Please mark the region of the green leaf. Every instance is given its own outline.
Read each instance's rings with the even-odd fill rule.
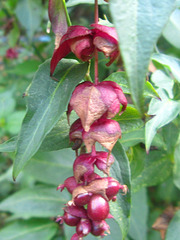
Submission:
[[[140,191],[132,194],[132,205],[130,223],[130,227],[128,235],[130,235],[130,236],[133,240],[134,238],[140,240],[146,240],[147,238],[147,226],[148,212],[147,195],[145,187],[144,189],[143,187]]]
[[[145,159],[144,168],[143,170],[136,178],[132,179],[132,191],[135,192],[139,190],[140,188],[150,186],[154,186],[162,182],[169,177],[172,173],[172,164],[170,160],[167,155],[166,156],[163,152],[156,150],[154,151],[150,151],[150,153],[146,155]]]
[[[168,98],[164,92],[162,91],[160,92],[159,90],[159,94],[161,98],[161,101],[154,99],[152,99],[150,103],[149,108],[148,114],[154,116],[153,118],[146,123],[145,128],[145,134],[146,148],[148,152],[153,139],[155,135],[157,130],[170,122],[174,119],[175,119],[178,114],[180,111],[180,102],[178,101],[174,101]]]
[[[8,38],[8,45],[11,47],[15,47],[20,36],[20,30],[16,22],[14,20],[13,24],[13,28],[7,36]]]
[[[68,200],[69,200],[68,193],[66,192],[61,193],[57,192],[55,188],[44,186],[36,186],[32,188],[34,189],[24,189],[17,192],[7,198],[0,203],[0,210],[2,211],[6,211],[14,214],[21,218],[26,219],[34,217],[54,217],[63,212],[62,211],[61,209]]]
[[[142,113],[144,112],[143,95],[145,81],[145,77],[150,59],[151,54],[153,50],[154,46],[158,39],[168,19],[170,14],[173,9],[175,4],[175,0],[169,0],[161,1],[151,0],[137,1],[131,0],[127,1],[121,0],[111,0],[109,3],[110,9],[114,24],[118,33],[120,50],[122,55],[128,77],[129,86],[131,91],[132,98],[138,110]]]
[[[131,171],[131,179],[135,179],[138,175],[140,175],[144,168],[145,163],[144,160],[146,158],[146,154],[144,150],[145,149],[142,149],[139,145],[132,148],[132,159],[130,163]]]
[[[75,87],[83,78],[87,70],[87,64],[80,64],[73,60],[69,60],[63,59],[58,66],[58,70],[61,70],[54,76],[61,81],[57,82],[53,81],[49,76],[50,62],[49,60],[42,64],[36,73],[31,86],[28,92],[28,108],[26,116],[24,120],[18,140],[17,146],[16,157],[14,163],[13,175],[15,179],[19,173],[31,157],[36,153],[45,137],[53,128],[67,108],[68,103],[70,99],[72,93]]]
[[[174,81],[169,77],[162,71],[161,70],[157,70],[152,74],[151,78],[152,82],[156,85],[154,86],[165,89],[169,96],[169,98],[173,98],[173,89]]]
[[[176,147],[174,157],[174,162],[175,160],[174,164],[173,173],[174,184],[180,189],[180,142]]]
[[[7,226],[0,230],[0,239],[3,240],[25,240],[23,239],[30,240],[37,240],[41,239],[46,240],[51,240],[52,238],[55,234],[58,226],[53,222],[49,220],[41,219],[30,219],[32,220],[24,221],[17,221]]]
[[[39,2],[34,0],[19,0],[15,11],[17,17],[22,26],[24,27],[27,33],[29,40],[32,40],[33,36],[35,32],[39,28],[41,21],[42,10],[41,6]]]
[[[179,26],[180,18],[180,10],[178,9],[176,9],[171,15],[169,20],[163,32],[163,35],[166,39],[168,41],[174,46],[175,46],[175,47],[180,49],[180,24]]]
[[[122,233],[123,239],[126,237],[128,231],[130,214],[131,194],[131,183],[130,168],[128,159],[125,152],[123,148],[119,142],[117,142],[112,151],[113,154],[116,160],[114,164],[112,166],[110,171],[111,175],[112,176],[116,179],[122,184],[124,184],[128,186],[129,192],[125,195],[123,195],[119,193],[117,196],[117,201],[111,203],[110,201],[110,206],[111,212],[115,219],[119,225]]]
[[[180,81],[180,60],[174,57],[163,54],[153,54],[152,59],[153,61],[158,63],[166,67],[171,71],[174,76],[176,80],[178,80],[179,83]]]
[[[74,151],[70,149],[63,149],[63,150],[52,152],[38,152],[31,160],[24,169],[23,172],[26,176],[26,174],[31,176],[38,181],[42,182],[43,183],[52,184],[56,186],[57,188],[58,184],[63,183],[66,178],[73,175],[72,165],[76,157]]]
[[[145,137],[145,133],[144,128],[140,128],[142,129],[138,129],[130,132],[124,133],[122,135],[122,139],[121,137],[120,142],[124,147],[128,147],[133,146],[141,142],[144,142]]]
[[[113,81],[119,84],[125,94],[131,94],[130,89],[129,91],[127,76],[125,72],[115,72],[117,73],[113,73],[106,78],[105,81]],[[159,96],[157,92],[153,87],[150,82],[146,81],[145,84],[144,92],[144,96],[152,97],[157,98],[159,98]]]
[[[5,128],[6,131],[13,135],[18,134],[21,128],[21,126],[23,119],[25,115],[25,111],[15,111],[15,112],[8,116],[7,119],[6,125]]]
[[[167,230],[166,236],[165,240],[169,240],[178,239],[180,235],[180,227],[179,229],[180,223],[180,210],[176,212],[172,220],[171,220]]]
[[[0,152],[14,152],[16,148],[17,141],[17,137],[14,137],[1,144],[0,145]]]
[[[5,117],[6,117],[11,113],[12,113],[15,107],[15,101],[13,97],[13,92],[14,91],[11,90],[7,91],[0,93],[0,103],[1,109],[0,114],[0,118]]]
[[[133,131],[142,127],[143,125],[144,127],[144,122],[143,122],[139,113],[134,107],[130,106],[129,105],[126,109],[126,111],[121,115],[119,115],[117,114],[114,119],[115,120],[119,123],[123,134],[124,133],[125,133]]]

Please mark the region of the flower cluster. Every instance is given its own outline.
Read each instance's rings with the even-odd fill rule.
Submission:
[[[72,199],[65,205],[63,216],[58,217],[57,220],[60,224],[65,223],[70,226],[76,226],[76,233],[72,236],[71,240],[81,240],[90,233],[96,236],[105,236],[105,232],[109,233],[109,226],[105,220],[114,217],[110,214],[109,201],[116,201],[116,196],[120,189],[123,194],[127,194],[127,185],[122,185],[115,179],[109,176],[109,170],[114,161],[114,158],[111,152],[116,142],[121,136],[121,130],[118,122],[112,119],[117,113],[121,114],[125,111],[127,104],[127,100],[120,87],[116,82],[108,81],[98,82],[98,77],[95,75],[95,83],[86,81],[78,85],[72,94],[67,111],[68,123],[72,111],[74,110],[79,118],[71,125],[69,135],[70,141],[74,143],[73,150],[76,150],[76,158],[73,165],[73,175],[65,180],[64,183],[59,185],[57,189],[62,191],[65,187],[72,196]],[[92,29],[81,26],[73,26],[69,27],[66,33],[62,36],[57,49],[55,49],[51,62],[50,71],[51,76],[52,76],[58,62],[69,53],[72,52],[82,61],[87,61],[97,54],[97,51],[103,52],[106,57],[110,57],[109,65],[119,56],[118,41],[115,28],[101,25],[97,23],[91,25]],[[109,151],[96,151],[95,145],[96,141]],[[95,173],[95,166],[107,176],[103,177]],[[97,56],[95,58],[95,64],[98,64]],[[78,155],[79,148],[81,149]]]

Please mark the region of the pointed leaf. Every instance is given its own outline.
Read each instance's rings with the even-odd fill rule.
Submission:
[[[152,59],[155,62],[157,62],[168,68],[172,73],[178,82],[180,82],[180,60],[174,57],[163,54],[153,54]]]
[[[33,217],[54,217],[63,212],[62,211],[61,209],[64,205],[69,199],[69,195],[66,191],[62,194],[58,193],[55,188],[44,186],[37,186],[32,189],[24,189],[17,192],[7,198],[0,203],[0,210],[2,211],[6,211],[14,214],[22,218],[27,219]]]
[[[117,201],[115,202],[110,203],[111,211],[112,214],[119,225],[120,226],[123,238],[124,239],[127,234],[129,225],[130,212],[131,196],[131,181],[129,161],[123,148],[119,142],[117,142],[112,151],[113,154],[116,159],[116,160],[112,166],[110,171],[111,175],[112,176],[116,179],[122,184],[124,184],[128,186],[129,192],[125,195],[123,195],[119,193],[117,196]]]
[[[0,230],[0,239],[3,240],[25,240],[23,239],[30,240],[37,240],[41,239],[46,240],[51,240],[52,238],[55,234],[57,230],[58,226],[58,225],[53,222],[53,221],[41,219],[35,220],[37,219],[30,219],[32,220],[22,221],[17,221],[7,226]]]
[[[179,229],[180,223],[180,210],[176,212],[168,227],[165,240],[167,240],[178,239],[180,235],[180,227]]]
[[[124,62],[126,71],[128,76],[128,80],[133,100],[138,110],[143,114],[143,94],[145,81],[144,81],[150,59],[151,54],[153,50],[154,46],[160,35],[162,30],[168,19],[175,5],[175,0],[155,1],[157,0],[143,0],[137,1],[131,0],[127,1],[119,0],[109,0],[110,9],[114,24],[116,28],[118,34],[119,40],[119,45]]]
[[[16,157],[14,163],[13,175],[15,179],[19,173],[31,157],[36,153],[45,137],[52,129],[58,121],[66,109],[72,93],[74,89],[78,82],[82,80],[86,72],[87,68],[87,64],[80,64],[73,60],[62,60],[59,66],[60,71],[55,76],[61,81],[56,82],[51,79],[49,75],[50,61],[48,60],[40,66],[39,70],[36,73],[31,86],[28,93],[28,108],[26,116],[23,122],[22,128],[19,136],[17,146]]]
[[[180,111],[180,102],[178,101],[174,101],[168,98],[161,92],[160,94],[161,100],[152,99],[152,101],[150,102],[148,114],[155,116],[145,124],[145,134],[146,148],[148,152],[151,145],[151,143],[155,135],[157,130],[170,122],[174,119],[175,119],[178,114]]]

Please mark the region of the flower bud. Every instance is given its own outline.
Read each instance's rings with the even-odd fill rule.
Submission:
[[[95,236],[100,236],[102,237],[106,235],[104,233],[105,231],[110,234],[109,228],[110,229],[109,225],[103,220],[101,221],[92,221],[92,228],[91,233]]]
[[[77,224],[76,231],[79,237],[83,237],[88,235],[91,231],[91,223],[89,219],[81,219],[79,223]]]
[[[78,184],[74,177],[74,176],[67,178],[64,182],[64,184],[60,184],[57,188],[57,190],[60,190],[61,192],[65,189],[63,188],[67,188],[68,192],[72,194],[73,190],[77,187],[81,185],[82,184]]]

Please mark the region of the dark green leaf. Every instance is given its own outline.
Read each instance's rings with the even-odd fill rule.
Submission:
[[[36,220],[37,219],[30,219],[32,220],[24,221],[17,221],[7,226],[0,230],[0,239],[3,240],[25,240],[23,239],[30,240],[51,240],[52,238],[55,234],[57,230],[58,225],[53,222],[54,221],[40,219]]]
[[[144,128],[140,128],[142,129],[138,129],[134,131],[130,131],[132,132],[122,134],[122,137],[120,141],[123,146],[128,147],[133,146],[141,142],[144,142],[145,137],[145,133]]]
[[[153,118],[146,123],[145,128],[145,135],[146,147],[147,151],[149,150],[151,143],[155,135],[157,130],[170,122],[174,119],[175,119],[178,114],[180,111],[180,102],[169,99],[163,91],[162,90],[159,94],[161,98],[161,102],[160,100],[152,99],[150,103],[149,108],[148,114],[154,116]]]
[[[112,214],[119,225],[120,226],[123,238],[124,239],[127,234],[129,225],[131,197],[131,183],[130,168],[128,159],[125,152],[123,148],[119,142],[118,141],[112,151],[113,155],[114,155],[116,160],[114,164],[112,166],[110,171],[111,175],[112,176],[116,179],[122,184],[124,184],[128,186],[129,192],[125,195],[123,195],[119,193],[117,196],[117,201],[115,202],[110,203],[111,211]]]
[[[31,40],[35,32],[38,28],[40,26],[41,20],[42,11],[41,6],[39,2],[34,0],[19,0],[15,11],[18,19],[21,24],[25,29],[27,33],[28,38]]]
[[[153,186],[158,184],[162,182],[169,177],[172,173],[172,164],[169,158],[163,152],[155,150],[156,151],[150,151],[150,153],[146,155],[144,168],[142,172],[135,178],[132,181],[132,188],[133,192],[135,192],[139,190],[140,188],[148,186]]]
[[[146,154],[144,150],[145,149],[142,149],[139,145],[132,148],[132,159],[130,163],[131,171],[131,177],[132,175],[131,179],[134,179],[143,171],[145,162],[144,159],[146,158]]]
[[[130,222],[130,226],[129,233],[128,233],[131,237],[132,239],[145,240],[147,239],[147,224],[148,214],[147,195],[145,187],[144,189],[143,187],[140,191],[133,194],[132,195],[132,205]]]
[[[32,189],[27,189],[19,190],[21,191],[15,193],[0,203],[0,210],[2,211],[6,211],[14,214],[19,217],[26,219],[33,217],[54,217],[62,213],[62,209],[61,209],[64,205],[69,199],[67,192],[60,193],[56,191],[55,186],[54,188],[45,186],[37,186]]]
[[[73,175],[73,173],[72,169],[73,163],[76,157],[74,151],[70,149],[59,150],[61,151],[51,152],[38,152],[31,160],[24,169],[23,172],[31,176],[37,180],[44,183],[51,184],[55,185],[56,187],[61,183],[63,183],[66,178]]]
[[[127,73],[131,94],[136,106],[141,113],[143,113],[143,106],[144,108],[143,99],[143,94],[145,81],[144,81],[150,59],[151,54],[153,50],[154,46],[160,35],[163,28],[167,21],[169,16],[173,9],[175,4],[175,0],[169,0],[161,1],[151,0],[137,1],[131,0],[127,1],[119,0],[109,0],[111,14],[118,34],[119,40],[119,45]]]
[[[169,69],[172,73],[176,79],[177,80],[180,82],[180,60],[174,57],[163,54],[153,54],[152,59],[152,60],[161,64]]]
[[[166,236],[165,240],[171,240],[175,239],[174,240],[179,238],[180,234],[180,210],[178,211],[177,211],[175,215],[172,220],[171,220],[167,230]]]
[[[49,75],[49,67],[50,61],[48,60],[41,65],[34,78],[31,86],[28,92],[28,108],[26,116],[24,120],[18,140],[17,147],[16,156],[14,165],[13,175],[15,179],[19,173],[31,157],[36,153],[45,137],[53,128],[67,108],[68,103],[71,95],[75,87],[83,78],[87,70],[87,64],[80,64],[73,60],[68,60],[64,59],[59,63],[57,70],[59,70],[55,76],[57,78],[61,80],[58,82],[52,80]]]

